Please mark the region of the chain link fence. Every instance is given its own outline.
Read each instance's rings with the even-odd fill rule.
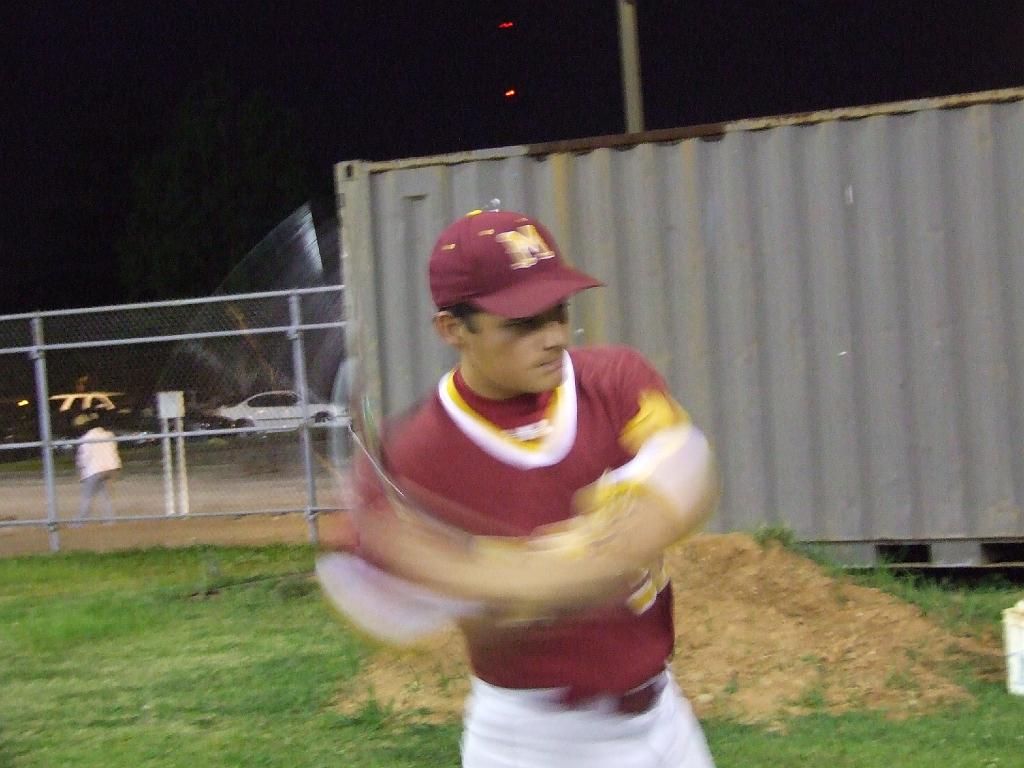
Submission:
[[[64,544],[139,546],[227,540],[247,543],[317,537],[317,515],[347,505],[339,470],[349,459],[348,368],[344,339],[343,285],[319,287],[0,317],[0,554],[60,549]],[[76,463],[84,445],[115,442],[123,466],[109,484],[111,505],[100,494],[87,508],[88,490]],[[114,435],[101,441],[85,433],[98,425]]]

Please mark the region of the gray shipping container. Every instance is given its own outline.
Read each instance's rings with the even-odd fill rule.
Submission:
[[[348,284],[367,344],[364,363],[384,413],[393,413],[427,394],[453,359],[433,334],[425,265],[435,237],[449,221],[496,198],[508,209],[533,213],[550,227],[568,259],[609,284],[573,300],[572,319],[581,343],[629,343],[649,356],[718,448],[724,479],[724,500],[710,529],[721,531],[787,526],[803,541],[823,542],[846,562],[873,562],[882,557],[941,565],[1024,563],[1024,383],[1024,88],[984,93],[665,131],[384,162],[345,161],[335,166]]]

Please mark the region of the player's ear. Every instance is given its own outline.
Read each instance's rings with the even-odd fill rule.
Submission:
[[[457,349],[462,348],[462,335],[465,331],[465,327],[462,321],[457,318],[449,311],[443,310],[436,313],[433,317],[433,323],[435,330],[442,340],[449,345]]]

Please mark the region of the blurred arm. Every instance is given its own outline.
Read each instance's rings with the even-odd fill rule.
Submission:
[[[500,606],[532,605],[538,608],[597,604],[630,592],[644,573],[643,567],[673,543],[700,530],[718,499],[718,483],[711,451],[702,433],[690,424],[680,424],[656,433],[642,445],[634,459],[576,494],[576,516],[562,522],[539,528],[533,535],[522,537],[475,536],[442,523],[393,496],[384,497],[372,508],[355,513],[359,553],[397,576],[443,594]]]

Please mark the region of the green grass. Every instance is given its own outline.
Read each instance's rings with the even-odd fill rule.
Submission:
[[[371,707],[353,719],[333,712],[331,705],[341,685],[356,672],[367,648],[333,619],[310,579],[312,552],[303,547],[275,547],[255,550],[203,548],[108,555],[81,554],[0,560],[0,766],[189,766],[407,766],[452,764],[457,751],[458,725],[441,728],[414,727],[388,712]]]
[[[783,733],[729,723],[715,722],[704,724],[718,768],[738,767],[751,768],[818,766],[837,768],[1014,768],[1024,764],[1024,699],[1012,697],[996,685],[986,685],[975,691],[978,700],[973,705],[902,721],[893,721],[869,713],[852,713],[839,717],[817,714],[788,721]]]
[[[0,454],[0,472],[9,473],[37,473],[41,476],[43,469],[42,459],[37,457],[8,461],[6,454]],[[73,456],[69,454],[54,453],[54,466],[56,470],[69,470],[74,469],[75,465]]]
[[[763,546],[775,542],[783,546],[791,549],[796,547],[796,536],[793,530],[785,526],[779,525],[762,525],[752,532],[752,536],[756,542]]]
[[[420,725],[381,706],[366,706],[357,716],[342,716],[332,706],[338,693],[365,660],[369,648],[335,621],[310,580],[312,553],[308,547],[279,546],[255,549],[202,547],[112,554],[71,554],[0,560],[0,768],[91,766],[103,768],[239,766],[340,767],[457,766],[459,725]],[[834,717],[824,713],[824,697],[812,690],[802,702],[816,713],[781,723],[785,733],[723,721],[704,723],[719,768],[826,765],[831,768],[1024,766],[1024,698],[1008,696],[1001,682],[987,681],[967,667],[963,678],[977,699],[971,705],[896,722],[863,711]],[[1020,599],[1021,590],[994,583],[972,590],[887,576],[886,588],[946,621],[978,634],[997,630],[998,610]],[[908,683],[893,677],[893,687]]]

